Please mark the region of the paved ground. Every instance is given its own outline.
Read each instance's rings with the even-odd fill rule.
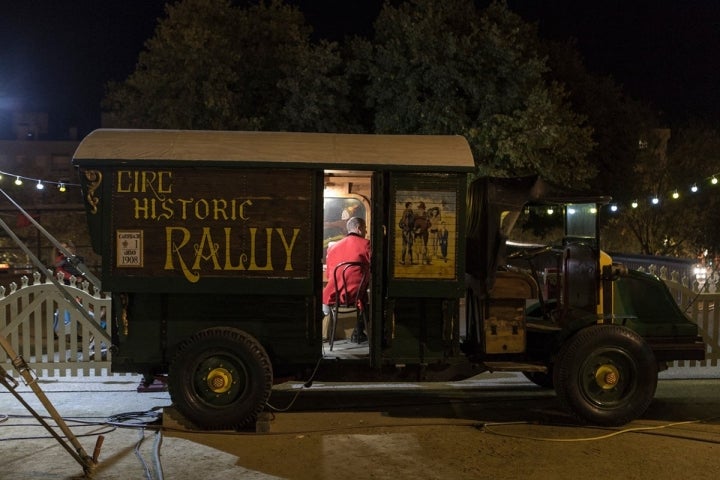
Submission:
[[[532,456],[537,444],[530,443],[527,450],[517,451],[522,442],[479,434],[494,424],[511,425],[513,419],[536,426],[523,435],[538,435],[537,424],[549,419],[563,420],[554,407],[554,394],[526,382],[522,376],[510,374],[484,374],[467,381],[444,384],[392,384],[370,385],[317,384],[295,399],[301,384],[286,384],[276,388],[270,402],[280,410],[293,403],[295,413],[275,413],[269,434],[257,435],[252,432],[189,432],[180,430],[167,392],[137,393],[140,377],[107,376],[39,379],[39,385],[78,438],[83,450],[92,455],[99,434],[104,436],[94,479],[139,479],[296,479],[341,478],[351,465],[360,466],[365,478],[475,478],[495,464],[499,473],[486,478],[551,478],[534,475],[531,466],[522,474],[523,460]],[[7,389],[0,387],[0,480],[65,479],[82,478],[82,468]],[[674,382],[675,372],[663,372],[651,418],[643,426],[686,420],[686,416],[660,413],[674,411],[686,396],[692,398],[701,415],[720,415],[720,400],[716,394],[720,368],[695,370],[695,377],[704,377],[699,387]],[[716,468],[720,427],[717,422],[681,432],[715,455],[703,454]],[[619,467],[611,464],[640,443],[626,438],[605,467],[593,466],[594,478],[648,478],[633,475],[623,466],[622,475],[616,476]],[[689,472],[681,461],[673,461],[675,469],[660,469],[670,476],[653,475],[657,479],[681,475],[697,479],[714,478],[720,471],[708,472],[701,462],[691,461],[701,472]],[[28,386],[21,383],[15,391],[43,416],[46,412]],[[594,457],[602,446],[580,451],[582,464],[599,460]],[[474,451],[485,452],[484,466],[473,466]],[[441,461],[428,461],[428,455],[445,448]],[[660,457],[678,452],[662,451],[666,446],[651,450]],[[580,435],[575,433],[541,431],[543,435]],[[321,400],[326,403],[322,414],[316,411]],[[564,455],[562,446],[548,450]],[[517,464],[515,473],[507,466],[509,461]],[[680,384],[680,393],[669,388]],[[164,425],[163,434],[153,427]],[[586,430],[582,435],[598,435]],[[563,478],[574,478],[580,471]],[[436,444],[439,434],[444,440]]]

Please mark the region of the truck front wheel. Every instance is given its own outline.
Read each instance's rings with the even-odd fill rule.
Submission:
[[[624,327],[613,325],[595,325],[582,330],[568,340],[560,351],[554,371],[554,383],[560,403],[580,421],[607,426],[619,426],[634,420],[644,413],[653,399],[657,384],[657,364],[652,351],[644,340],[637,333]]]
[[[176,409],[198,427],[205,429],[237,429],[252,423],[263,409],[271,391],[273,380],[271,363],[266,352],[260,343],[246,332],[232,328],[212,328],[197,333],[181,344],[170,366],[167,386]]]

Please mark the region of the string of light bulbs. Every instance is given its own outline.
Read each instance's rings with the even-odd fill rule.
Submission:
[[[705,184],[711,187],[716,186],[720,183],[720,173],[715,173],[698,182],[693,182],[688,188],[689,194],[698,194],[701,190],[701,185]],[[662,200],[659,194],[656,193],[648,196],[651,206],[656,206],[660,205]],[[673,200],[678,200],[682,197],[681,190],[676,188],[667,196]],[[610,203],[607,208],[614,213],[620,210],[618,203]],[[637,197],[630,204],[631,209],[637,209],[640,203]]]
[[[79,187],[79,184],[66,181],[54,181],[29,177],[3,171],[0,171],[0,184],[6,177],[14,179],[13,183],[18,186],[22,186],[26,182],[33,184],[37,190],[43,190],[46,185],[54,186],[61,192],[65,192],[68,187]]]
[[[0,170],[0,184],[6,177],[15,178],[13,183],[18,186],[22,186],[25,181],[34,184],[37,190],[43,190],[46,185],[54,185],[61,192],[65,192],[68,187],[79,187],[79,184],[66,181],[54,181],[30,177],[7,172]],[[712,186],[717,186],[720,182],[720,172],[708,176],[699,182],[693,182],[688,189],[692,195],[700,192],[703,182]],[[651,205],[656,206],[662,202],[659,194],[654,194],[649,196],[649,201]],[[612,202],[606,206],[611,212],[615,213],[620,210],[620,206],[617,202]],[[681,198],[680,190],[676,188],[669,195],[670,199],[677,200]],[[637,197],[628,205],[633,209],[638,208],[640,204]]]
[[[697,182],[693,182],[687,189],[690,195],[699,194],[702,190],[704,184],[707,187],[716,187],[720,188],[720,173],[715,173]],[[644,195],[651,207],[659,207],[662,203],[664,199],[675,200],[680,200],[683,196],[682,190],[675,188],[663,198],[659,193]],[[617,202],[611,202],[602,207],[607,210],[612,214],[620,212],[621,208],[621,204]],[[553,215],[556,211],[551,207],[533,208],[534,211],[548,215]],[[637,196],[628,204],[624,206],[634,209],[638,209],[641,203],[641,196]]]

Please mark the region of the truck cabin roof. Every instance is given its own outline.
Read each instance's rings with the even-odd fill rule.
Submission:
[[[202,164],[206,166],[227,166],[241,162],[247,166],[294,168],[321,167],[325,169],[372,170],[397,170],[421,172],[470,172],[475,168],[474,160],[467,141],[461,136],[439,135],[389,135],[273,132],[166,130],[99,129],[92,132],[82,140],[73,157],[73,164],[82,167],[143,164],[163,164],[178,166]]]

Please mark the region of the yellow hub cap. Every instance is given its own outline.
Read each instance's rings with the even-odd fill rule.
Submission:
[[[219,394],[225,393],[231,388],[232,382],[232,375],[226,368],[214,368],[209,373],[206,380],[208,386],[214,393]]]
[[[605,390],[613,389],[617,384],[620,378],[620,374],[618,370],[615,366],[608,364],[604,364],[597,369],[595,373],[595,379],[598,386]]]

